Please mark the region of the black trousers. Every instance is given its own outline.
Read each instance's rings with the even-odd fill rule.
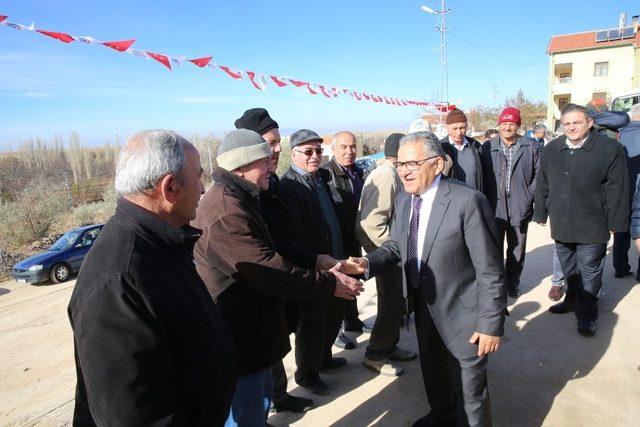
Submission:
[[[273,392],[273,397],[272,395],[273,402],[277,403],[281,402],[286,399],[288,395],[287,392],[288,381],[285,368],[282,360],[272,366]]]
[[[505,268],[506,271],[507,285],[509,289],[517,289],[520,282],[520,278],[524,265],[526,250],[526,243],[528,227],[528,222],[520,226],[511,226],[507,221],[497,218],[496,223],[498,234],[498,240],[500,245],[499,249],[501,254],[504,254],[504,246],[505,236],[507,241]]]
[[[332,347],[339,332],[344,314],[344,300],[334,297],[330,301],[316,302],[298,302],[298,321],[295,340],[295,356],[297,369],[294,375],[297,382],[310,375],[317,376],[322,367],[332,356]]]
[[[587,244],[571,243],[556,241],[556,250],[565,278],[567,289],[564,301],[575,304],[575,315],[579,319],[595,320],[598,316],[598,293],[601,287],[606,253],[606,243],[596,244]]]
[[[359,315],[357,303],[357,298],[345,302],[344,319],[344,329],[347,330],[355,330],[353,331],[361,330],[362,326],[362,322],[359,318]]]
[[[630,232],[628,231],[622,232],[614,233],[613,240],[613,247],[612,254],[613,266],[616,273],[625,273],[632,269],[632,267],[629,263],[628,253],[630,248],[631,239]],[[636,269],[640,269],[640,259],[638,259],[638,263],[636,265]]]
[[[490,404],[487,381],[487,356],[470,358],[461,360],[454,357],[447,348],[436,328],[427,305],[425,291],[421,287],[414,292],[416,333],[418,340],[420,361],[425,389],[431,410],[430,414],[436,426],[491,426]]]
[[[377,316],[371,332],[369,344],[366,349],[366,357],[373,360],[382,360],[395,351],[399,340],[403,312],[402,269],[400,266],[391,266],[382,273],[375,277],[377,294]]]

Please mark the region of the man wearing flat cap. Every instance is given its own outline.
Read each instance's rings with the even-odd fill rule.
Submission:
[[[234,121],[237,129],[248,129],[260,134],[269,144],[271,151],[271,164],[268,190],[262,192],[259,198],[263,216],[268,226],[278,252],[290,261],[305,268],[327,270],[333,267],[337,261],[331,257],[314,253],[299,244],[291,237],[289,229],[291,221],[290,215],[286,207],[279,197],[279,179],[275,172],[278,166],[279,156],[282,149],[278,123],[272,119],[267,110],[263,108],[253,108],[244,112],[243,116]],[[305,412],[313,406],[313,400],[290,395],[287,391],[288,380],[282,359],[272,367],[273,381],[273,402],[275,411]],[[289,331],[295,331],[295,304],[285,302]]]
[[[272,236],[262,215],[259,200],[260,192],[268,189],[271,151],[268,143],[257,133],[246,129],[238,129],[227,134],[220,146],[216,160],[219,166],[212,171],[213,185],[202,198],[193,223],[202,230],[202,237],[194,247],[194,257],[197,270],[215,301],[233,337],[237,351],[238,378],[227,425],[265,425],[273,388],[270,368],[290,351],[289,337],[286,331],[284,299],[307,301],[322,300],[326,301],[336,297],[350,299],[359,293],[361,287],[359,282],[335,271],[323,272],[297,267],[278,253]]]
[[[346,255],[344,233],[328,183],[331,179],[328,171],[320,168],[323,149],[321,145],[323,140],[316,132],[302,128],[291,135],[290,140],[292,165],[281,178],[280,197],[289,210],[291,217],[289,226],[290,238],[304,245],[305,249],[318,254],[328,254],[337,259],[344,259]],[[320,379],[319,374],[322,369],[334,369],[346,365],[346,358],[332,358],[332,346],[339,332],[344,310],[344,301],[335,298],[327,302],[310,302],[298,303],[295,352],[297,369],[295,373],[296,382],[314,394],[323,395],[330,393],[329,387]]]
[[[394,362],[410,361],[416,358],[417,353],[397,347],[400,335],[400,329],[403,312],[403,301],[407,296],[403,295],[402,278],[402,268],[397,265],[389,267],[376,276],[377,304],[378,309],[376,318],[363,361],[364,366],[382,375],[391,376],[401,375],[405,369]],[[393,164],[397,160],[399,141],[405,135],[395,132],[385,139],[384,148],[385,160],[369,174],[365,181],[359,206],[356,223],[356,235],[363,248],[369,253],[380,247],[389,237],[396,196],[402,189],[401,180]]]
[[[453,163],[451,168],[448,173],[449,177],[456,179],[465,183],[470,187],[479,191],[483,191],[483,173],[480,153],[481,145],[477,140],[466,136],[468,125],[468,121],[465,113],[461,110],[456,108],[448,113],[446,119],[446,127],[448,135],[440,141],[446,154],[451,158]]]

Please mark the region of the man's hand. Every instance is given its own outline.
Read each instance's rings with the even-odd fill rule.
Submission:
[[[537,224],[541,226],[546,227],[547,223],[546,225],[546,222],[536,222]]]
[[[348,259],[340,262],[341,264],[340,271],[345,274],[354,275],[359,275],[364,274],[367,269],[369,264],[367,258],[363,257],[349,257]]]
[[[478,351],[477,353],[478,357],[494,352],[498,351],[500,341],[500,337],[488,335],[477,332],[475,332],[469,341],[472,344],[478,344]]]
[[[333,268],[339,261],[329,255],[323,254],[318,254],[316,260],[315,269],[318,270],[329,270]]]
[[[358,280],[350,277],[340,272],[342,264],[338,263],[328,271],[336,277],[336,286],[334,296],[348,300],[352,300],[354,297],[358,296],[363,289],[362,283]]]
[[[635,242],[635,245],[638,251],[640,252],[640,239],[637,239],[633,242]]]

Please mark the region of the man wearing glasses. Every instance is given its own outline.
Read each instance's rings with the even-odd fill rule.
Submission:
[[[327,254],[337,259],[346,258],[344,234],[329,187],[330,173],[326,170],[320,168],[323,149],[320,144],[324,141],[316,132],[306,129],[300,129],[290,136],[291,155],[292,165],[281,178],[280,197],[287,207],[291,216],[290,232],[292,239],[300,243],[303,249],[318,254]],[[340,368],[346,365],[346,358],[332,358],[332,346],[339,332],[344,312],[344,301],[334,298],[328,302],[298,302],[295,352],[297,369],[295,373],[295,382],[317,395],[327,395],[331,389],[319,378],[319,370]]]
[[[389,240],[363,258],[351,258],[340,270],[349,274],[364,274],[367,279],[398,263],[403,267],[403,284],[415,302],[415,321],[423,379],[431,411],[413,425],[460,425],[483,426],[491,425],[487,378],[487,355],[498,350],[506,307],[505,272],[498,249],[497,234],[491,208],[484,195],[455,180],[442,175],[445,154],[436,136],[430,132],[419,132],[402,137],[395,165],[406,192],[398,194]]]

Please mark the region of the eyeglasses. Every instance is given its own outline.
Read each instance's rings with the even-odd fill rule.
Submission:
[[[314,152],[319,155],[321,155],[323,153],[324,149],[322,147],[318,147],[314,149],[313,148],[309,148],[305,150],[301,151],[302,150],[291,150],[302,154],[303,154],[307,157],[311,157]]]
[[[419,170],[422,165],[427,161],[434,158],[441,157],[436,155],[437,156],[433,156],[420,160],[416,161],[398,162],[394,162],[393,165],[396,170],[401,170],[405,168],[406,167],[408,171],[415,171]]]

